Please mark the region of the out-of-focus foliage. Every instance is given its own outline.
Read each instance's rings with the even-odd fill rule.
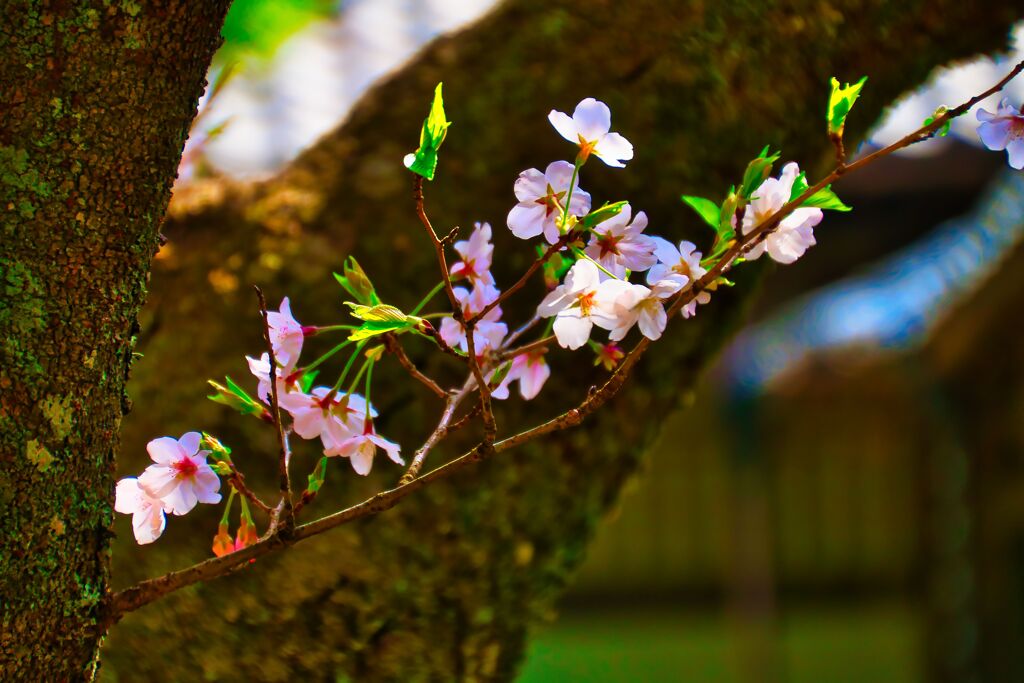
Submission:
[[[228,63],[245,56],[270,57],[280,44],[313,21],[332,15],[335,11],[335,3],[330,0],[235,0],[227,17],[222,32],[225,42],[217,57]]]

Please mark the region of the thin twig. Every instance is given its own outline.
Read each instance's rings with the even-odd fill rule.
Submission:
[[[438,424],[420,448],[416,451],[408,468],[399,481],[400,485],[408,483],[418,475],[425,461],[426,457],[433,447],[451,431],[450,423],[456,409],[467,394],[471,391],[472,383],[471,379],[467,379],[462,388],[447,395],[445,406]]]
[[[432,481],[446,477],[474,463],[552,432],[578,425],[588,415],[601,407],[618,392],[650,344],[646,337],[640,340],[601,387],[591,391],[578,406],[559,416],[525,431],[492,444],[484,441],[465,454],[392,489],[382,491],[358,504],[295,528],[293,536],[287,540],[270,531],[255,544],[225,556],[212,558],[188,568],[145,581],[111,595],[106,602],[104,624],[109,627],[128,612],[184,587],[231,573],[246,565],[250,560],[267,554],[294,541],[312,537],[345,523],[385,511]],[[842,174],[835,170],[738,240],[708,272],[675,298],[668,311],[670,319],[730,267],[736,257],[748,250],[762,234],[766,234],[777,227],[779,222],[816,192]],[[846,166],[844,172],[858,169],[897,150],[929,137],[952,116],[958,116],[982,99],[1002,88],[1009,80],[1024,70],[1022,61],[997,85],[896,142]]]
[[[228,483],[258,509],[268,515],[272,513],[273,509],[268,505],[253,491],[245,484],[244,475],[237,469],[233,463],[226,463],[232,472],[227,476]]]
[[[420,371],[406,354],[400,342],[392,332],[384,335],[385,348],[397,359],[399,363],[411,376],[429,389],[440,398],[447,399],[448,393],[443,389],[433,380]]]
[[[520,346],[504,350],[497,354],[498,361],[539,350],[545,348],[557,339],[553,334]]]
[[[423,177],[415,173],[414,196],[417,215],[424,226],[430,238],[441,271],[446,293],[453,308],[453,314],[460,322],[462,317],[461,305],[455,295],[444,251],[444,241],[439,239],[425,212],[423,189]]]
[[[281,500],[281,512],[276,525],[285,536],[289,536],[294,529],[294,520],[291,487],[289,473],[289,449],[281,414],[278,392],[278,369],[270,333],[270,327],[265,297],[261,289],[255,286],[259,304],[260,313],[263,319],[263,333],[269,357],[270,370],[271,400],[271,410],[277,430],[279,442],[279,484]]]

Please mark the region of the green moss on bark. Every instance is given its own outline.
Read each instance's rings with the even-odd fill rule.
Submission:
[[[101,634],[95,622],[107,585],[114,460],[137,313],[143,299],[150,261],[182,147],[228,1],[196,4],[169,0],[134,4],[135,12],[98,2],[7,2],[0,34],[0,84],[5,123],[0,131],[0,374],[0,679],[7,681],[76,681],[93,677]],[[146,39],[131,50],[118,38],[128,31]]]

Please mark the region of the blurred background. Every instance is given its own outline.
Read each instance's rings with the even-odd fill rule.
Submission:
[[[948,137],[926,143],[840,182],[835,189],[855,211],[829,216],[808,259],[768,276],[748,322],[676,413],[665,420],[657,445],[598,534],[575,584],[532,641],[522,681],[831,681],[1024,681],[1024,346],[1020,341],[1020,302],[1024,300],[1024,177],[1008,168],[1004,156],[979,148],[973,112],[957,121]],[[492,3],[478,0],[235,0],[202,109],[183,160],[179,185],[214,176],[250,179],[269,176],[344,118],[346,111],[377,78],[397,68],[431,38],[459,28],[488,10]],[[941,70],[919,91],[894,104],[860,153],[904,135],[942,104],[953,105],[991,85],[1023,55],[1021,50]],[[1007,92],[1015,103],[1024,98],[1024,81]]]

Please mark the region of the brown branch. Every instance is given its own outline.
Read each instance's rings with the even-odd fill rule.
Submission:
[[[384,334],[384,341],[386,349],[397,359],[399,363],[411,376],[429,389],[440,398],[445,399],[448,397],[448,393],[443,389],[432,379],[420,371],[406,354],[400,342],[393,333]]]
[[[116,623],[126,612],[136,609],[180,588],[231,573],[254,559],[286,545],[288,541],[297,541],[317,535],[345,523],[385,511],[432,481],[448,476],[474,463],[552,432],[578,425],[587,416],[601,407],[619,391],[650,344],[646,337],[638,342],[615,371],[600,388],[591,390],[578,406],[559,416],[525,431],[492,444],[485,441],[461,456],[405,483],[381,492],[358,504],[295,528],[293,536],[286,540],[271,530],[255,544],[223,557],[212,558],[188,568],[146,581],[111,595],[106,604],[105,625]],[[758,237],[775,229],[782,220],[816,192],[842,175],[835,170],[738,240],[708,272],[675,298],[668,311],[670,319],[729,268],[737,257],[750,248]],[[960,115],[978,101],[997,91],[1024,69],[1022,61],[997,85],[896,142],[844,167],[846,172],[860,168],[899,149],[929,137],[951,117]]]
[[[417,215],[425,228],[431,240],[441,272],[445,290],[453,310],[453,314],[457,321],[461,321],[463,316],[461,306],[454,292],[444,250],[444,241],[439,239],[425,212],[423,189],[424,177],[414,173],[414,197]]]
[[[464,324],[470,370],[472,376],[475,380],[480,398],[482,420],[484,427],[484,439],[486,443],[493,443],[497,432],[496,422],[493,413],[489,386],[485,379],[475,351],[475,326],[473,322],[467,320]]]
[[[289,458],[289,451],[287,439],[284,428],[280,408],[277,383],[278,371],[273,345],[270,334],[270,327],[265,297],[261,289],[255,286],[259,304],[260,313],[263,319],[263,333],[269,357],[270,370],[271,398],[271,411],[278,434],[279,444],[279,484],[281,500],[281,514],[275,525],[287,536],[294,530],[294,520],[288,464]]]
[[[528,353],[545,348],[557,339],[553,334],[520,346],[502,351],[498,356],[499,361],[526,353]]]
[[[462,388],[447,395],[445,406],[438,424],[420,448],[415,452],[410,465],[399,481],[400,486],[406,484],[416,478],[420,471],[430,450],[453,430],[450,424],[455,411],[464,398],[472,388],[472,379],[467,379]]]

